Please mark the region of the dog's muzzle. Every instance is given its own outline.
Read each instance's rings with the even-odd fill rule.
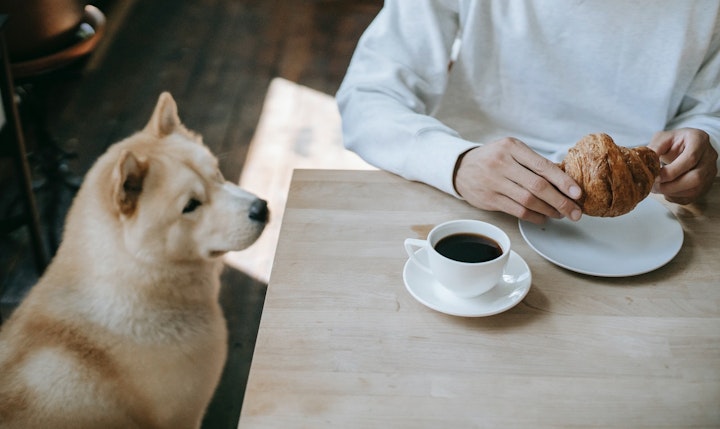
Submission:
[[[258,198],[253,201],[249,209],[248,216],[252,220],[260,222],[267,222],[268,218],[269,212],[267,205],[267,201]]]

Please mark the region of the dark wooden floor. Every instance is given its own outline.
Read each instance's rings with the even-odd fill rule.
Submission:
[[[282,77],[329,94],[337,90],[359,36],[381,7],[381,0],[152,0],[99,0],[94,2],[106,15],[108,23],[106,36],[92,55],[83,63],[38,81],[34,90],[45,94],[50,133],[67,149],[77,153],[77,158],[69,161],[71,171],[81,177],[100,154],[111,144],[144,126],[160,91],[170,90],[178,102],[180,115],[187,126],[203,134],[205,141],[220,158],[223,172],[227,178],[239,178],[269,83],[273,77]],[[204,424],[204,428],[236,428],[265,293],[266,285],[236,270],[228,268],[223,276],[222,300],[230,329],[230,353],[226,370]],[[0,245],[0,291],[4,290],[0,314],[6,317],[36,279],[24,229],[3,236]],[[73,194],[67,187],[42,188],[37,191],[45,237],[60,237],[65,212]],[[25,118],[25,127],[30,150],[37,133],[30,119]],[[12,184],[4,183],[3,195],[10,195]],[[54,239],[48,238],[46,243],[50,248]]]

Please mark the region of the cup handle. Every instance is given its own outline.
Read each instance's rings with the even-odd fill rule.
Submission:
[[[404,243],[405,249],[410,259],[417,265],[428,273],[432,274],[430,267],[426,263],[416,256],[417,250],[424,248],[428,245],[427,240],[407,238]]]

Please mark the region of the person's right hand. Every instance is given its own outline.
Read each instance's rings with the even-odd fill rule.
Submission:
[[[581,196],[581,190],[575,181],[555,164],[535,152],[522,141],[512,138],[506,138],[473,149],[460,156],[454,180],[456,190],[468,203],[481,209],[505,212],[521,219],[536,223],[543,223],[547,217],[558,218],[567,217],[574,221],[579,220],[582,213],[580,208],[574,200]]]

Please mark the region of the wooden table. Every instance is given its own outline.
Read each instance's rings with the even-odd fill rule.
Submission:
[[[670,263],[650,273],[626,278],[599,278],[574,273],[551,264],[534,252],[521,237],[516,219],[503,214],[481,211],[427,186],[378,171],[296,170],[292,181],[240,419],[240,428],[318,428],[605,427],[720,427],[720,185],[717,181],[706,202],[686,208],[672,206],[686,233],[683,248]],[[490,221],[509,232],[514,250],[528,262],[533,274],[532,286],[524,301],[505,313],[489,317],[467,318],[449,316],[423,306],[406,291],[401,273],[407,258],[402,243],[406,237],[424,237],[433,225],[456,217]]]

